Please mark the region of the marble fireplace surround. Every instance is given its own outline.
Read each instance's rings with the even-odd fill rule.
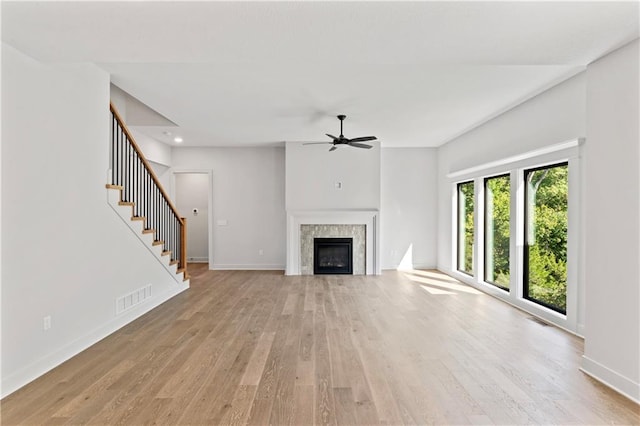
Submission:
[[[287,216],[287,254],[286,275],[300,275],[309,273],[308,266],[303,266],[303,256],[302,252],[303,238],[309,239],[309,231],[316,232],[316,236],[320,237],[325,235],[317,235],[318,231],[323,230],[350,229],[347,227],[305,227],[305,236],[301,231],[301,225],[364,225],[365,252],[364,271],[360,270],[357,272],[369,275],[377,275],[381,274],[379,255],[380,251],[379,242],[379,210],[322,210],[306,211],[288,211]],[[352,236],[341,233],[340,236]]]

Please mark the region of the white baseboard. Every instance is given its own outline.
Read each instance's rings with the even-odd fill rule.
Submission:
[[[212,270],[285,270],[285,265],[279,264],[214,264],[209,268]]]
[[[581,371],[623,395],[636,403],[640,404],[640,384],[614,371],[592,359],[583,355]]]
[[[414,269],[425,270],[435,270],[437,269],[435,265],[434,264],[424,263],[414,263],[413,267]]]
[[[209,261],[208,257],[188,257],[187,259],[187,263],[208,263]]]
[[[142,303],[124,314],[116,316],[109,322],[80,338],[52,353],[43,357],[29,365],[3,378],[0,388],[0,398],[3,398],[31,382],[106,337],[121,328],[180,293],[190,287],[185,282],[155,297],[149,298],[148,302]]]
[[[426,263],[415,263],[412,265],[412,269],[419,270],[436,270],[437,268],[434,264]],[[402,270],[400,269],[399,268],[399,264],[386,264],[381,267],[381,270]]]

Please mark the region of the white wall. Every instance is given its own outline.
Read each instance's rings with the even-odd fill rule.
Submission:
[[[365,209],[380,209],[380,145],[374,141],[372,149],[359,149],[343,146],[332,152],[327,151],[331,145],[302,145],[301,143],[287,142],[286,147],[286,210]],[[341,185],[340,190],[335,186],[338,181]]]
[[[586,200],[586,336],[583,369],[615,387],[640,402],[640,279],[638,273],[640,254],[640,176],[639,93],[638,50],[640,44],[637,40],[590,65],[587,71],[587,108],[586,185],[588,189]]]
[[[128,94],[121,89],[113,84],[110,84],[110,101],[115,107],[119,114],[126,122],[127,112],[127,100]]]
[[[127,107],[130,98],[128,94],[116,86],[112,84],[110,86],[110,99],[121,117],[127,126],[136,143],[139,147],[150,164],[154,172],[165,190],[169,189],[171,181],[171,174],[169,171],[172,162],[171,157],[171,147],[150,137],[143,133],[132,128],[128,115],[129,110]]]
[[[187,219],[187,256],[189,261],[208,262],[209,256],[209,213],[208,209],[209,191],[209,174],[205,173],[177,173],[175,176],[175,194],[174,201],[179,214]],[[193,209],[198,209],[197,214],[193,213]]]
[[[175,294],[177,284],[107,203],[108,136],[109,132],[109,75],[91,64],[53,66],[40,64],[11,47],[2,44],[2,307],[2,396],[8,394],[94,343]],[[153,298],[118,316],[114,313],[116,298],[149,284],[153,285]],[[43,332],[43,317],[52,317],[52,329]]]
[[[584,275],[583,260],[580,253],[582,227],[580,201],[584,187],[577,178],[584,172],[579,157],[579,149],[565,150],[554,154],[518,161],[500,170],[494,168],[466,176],[449,178],[448,174],[487,164],[494,161],[512,158],[567,141],[584,137],[586,130],[585,120],[586,100],[586,74],[582,73],[552,88],[445,145],[438,151],[438,269],[451,274],[462,280],[573,332],[582,333],[584,326]],[[569,181],[571,196],[569,209],[568,254],[569,261],[566,317],[524,300],[519,293],[522,275],[517,258],[522,254],[522,241],[511,245],[512,290],[509,294],[493,286],[484,284],[478,277],[471,278],[455,270],[453,247],[455,221],[453,219],[452,189],[455,182],[464,179],[482,177],[481,173],[498,173],[517,168],[528,167],[555,160],[562,161],[570,158],[570,172]],[[477,247],[475,254],[476,266],[481,263],[482,247]],[[512,202],[512,211],[517,214],[517,197]],[[477,228],[481,228],[483,220],[476,218]],[[512,235],[518,235],[516,227],[512,224]]]
[[[148,136],[134,129],[130,129],[131,133],[139,147],[145,156],[146,159],[155,163],[166,166],[171,166],[172,161],[171,159],[172,151],[171,147]],[[126,117],[124,117],[125,122],[126,124]]]
[[[171,185],[171,177],[172,151],[171,147],[156,140],[140,132],[133,129],[129,129],[136,143],[149,163],[158,179],[161,186],[168,192]],[[126,125],[127,118],[123,117]]]
[[[407,255],[408,264],[403,264],[403,267],[428,268],[435,268],[437,259],[437,150],[426,148],[381,149],[381,242],[382,252],[381,261],[383,269],[396,269]]]
[[[535,150],[550,145],[585,136],[586,80],[585,74],[581,73],[541,94],[441,147],[438,152],[438,268],[444,271],[450,271],[452,264],[452,246],[451,181],[446,177],[449,173]]]
[[[578,278],[578,329],[585,337],[584,371],[636,400],[640,401],[640,286],[638,274],[640,255],[640,180],[638,52],[638,40],[588,66],[587,71],[551,89],[444,146],[439,149],[438,266],[440,270],[452,272],[452,226],[451,179],[446,178],[448,173],[537,149],[548,145],[587,135],[581,155],[580,185],[582,189],[580,204],[581,215]]]
[[[173,166],[175,170],[195,169],[213,171],[213,227],[211,231],[213,240],[213,262],[212,269],[284,269],[285,261],[286,216],[284,208],[285,188],[285,154],[283,148],[173,148],[172,156]],[[220,226],[218,221],[226,221],[226,226]]]

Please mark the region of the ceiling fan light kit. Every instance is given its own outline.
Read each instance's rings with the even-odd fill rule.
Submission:
[[[346,145],[358,148],[371,149],[372,145],[361,143],[362,142],[377,140],[376,136],[367,136],[352,138],[346,138],[343,134],[343,122],[346,117],[346,115],[341,114],[336,116],[340,121],[340,136],[338,137],[332,135],[327,133],[326,135],[332,139],[332,142],[314,142],[304,143],[304,145],[321,144],[330,144],[334,145],[329,149],[330,152],[336,150],[339,145]]]

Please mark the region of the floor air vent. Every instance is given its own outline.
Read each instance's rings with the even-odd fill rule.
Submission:
[[[536,317],[530,316],[532,317],[528,317],[528,319],[538,324],[546,327],[550,325],[549,324],[542,320]]]

